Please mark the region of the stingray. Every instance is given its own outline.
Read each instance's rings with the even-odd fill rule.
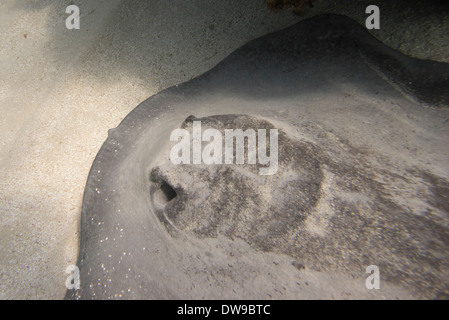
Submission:
[[[302,21],[286,29],[250,41],[203,75],[160,92],[137,106],[115,129],[111,129],[91,168],[85,190],[82,209],[80,245],[78,263],[81,286],[79,290],[67,290],[66,299],[188,299],[417,298],[449,298],[449,184],[448,177],[449,141],[449,64],[410,58],[384,45],[353,20],[339,15],[322,15]],[[192,137],[195,123],[201,123],[203,134],[208,127],[223,135],[228,129],[254,130],[258,139],[262,137],[260,129],[277,130],[277,168],[274,174],[260,175],[263,163],[250,163],[250,138],[244,139],[244,163],[174,163],[170,153],[176,141],[169,139],[176,128]],[[368,285],[371,265],[379,271],[380,289],[374,289]]]

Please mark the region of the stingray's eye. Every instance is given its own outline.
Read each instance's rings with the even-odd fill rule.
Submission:
[[[150,177],[150,181],[152,182],[151,191],[152,199],[154,207],[162,208],[164,207],[177,196],[177,192],[174,189],[162,176],[159,168],[154,168],[151,172]]]
[[[169,202],[174,199],[177,195],[176,191],[167,183],[164,181],[162,181],[158,194],[160,194],[159,199],[160,197],[161,202],[165,203],[165,204]]]

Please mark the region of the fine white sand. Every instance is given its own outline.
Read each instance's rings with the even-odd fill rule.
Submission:
[[[116,127],[125,116],[142,101],[164,88],[190,79],[208,70],[234,50],[254,38],[288,26],[310,15],[326,12],[344,13],[364,24],[365,15],[365,1],[348,1],[343,8],[332,1],[318,1],[316,7],[299,17],[287,11],[274,13],[267,10],[262,0],[233,1],[211,0],[132,0],[78,0],[73,2],[81,9],[81,30],[69,30],[65,29],[66,9],[69,1],[43,0],[37,1],[8,0],[0,2],[0,286],[0,299],[60,299],[65,293],[66,266],[76,263],[78,244],[78,229],[83,191],[90,167],[110,128]],[[449,61],[448,19],[435,16],[422,17],[412,10],[381,8],[382,28],[372,33],[386,43],[416,57]]]

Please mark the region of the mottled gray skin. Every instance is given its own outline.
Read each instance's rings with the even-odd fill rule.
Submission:
[[[324,157],[318,147],[306,142],[297,142],[288,138],[283,131],[279,134],[279,171],[271,176],[259,176],[260,164],[254,165],[247,164],[211,165],[169,165],[165,167],[157,167],[152,170],[150,178],[154,184],[151,189],[154,204],[154,195],[165,183],[172,187],[178,196],[164,205],[155,207],[155,211],[167,226],[169,231],[172,223],[175,228],[191,232],[198,237],[215,237],[219,232],[229,237],[239,237],[260,249],[268,251],[275,250],[286,252],[287,234],[299,227],[320,196],[320,185],[323,177],[318,159]],[[202,130],[209,128],[220,129],[224,138],[224,129],[239,128],[243,130],[252,129],[274,129],[273,125],[266,121],[242,115],[223,115],[197,119],[190,117],[185,121],[201,120]]]
[[[347,144],[348,151],[343,162],[336,161],[317,145],[303,141],[295,141],[282,132],[279,136],[279,169],[273,176],[259,176],[257,165],[169,165],[153,168],[150,179],[154,183],[149,190],[153,197],[163,185],[169,185],[175,192],[176,196],[167,198],[165,203],[156,203],[155,212],[172,235],[176,236],[178,230],[189,232],[199,238],[215,237],[220,233],[230,238],[240,238],[258,250],[279,252],[289,255],[297,261],[296,267],[327,271],[340,271],[355,276],[372,261],[377,261],[377,265],[383,272],[383,279],[438,296],[447,291],[447,276],[449,272],[449,261],[446,255],[449,244],[448,219],[429,216],[404,215],[403,208],[391,200],[391,194],[379,180],[407,179],[387,170],[368,167],[360,163],[364,154]],[[181,127],[186,128],[186,122],[201,121],[202,129],[211,128],[220,129],[224,137],[224,129],[240,128],[244,130],[251,128],[270,129],[275,127],[266,121],[243,115],[222,115],[196,119],[189,116]],[[436,208],[448,213],[449,182],[419,170],[410,172],[411,177],[425,176],[429,182],[434,179],[432,197]],[[329,218],[324,217],[326,212],[316,212],[319,199],[334,211]],[[332,178],[332,187],[328,191],[324,185],[325,176]],[[325,221],[324,233],[314,230],[321,224],[315,217]],[[324,199],[323,192],[331,192],[331,196]],[[424,270],[434,270],[430,274]]]
[[[306,20],[292,27],[250,42],[204,75],[151,97],[130,113],[116,129],[112,129],[94,162],[86,186],[83,203],[79,261],[82,290],[68,291],[67,298],[86,299],[257,298],[449,298],[449,189],[447,159],[449,87],[449,68],[448,64],[412,59],[389,49],[373,38],[358,24],[342,16],[328,15]],[[176,128],[189,126],[192,113],[210,127],[279,128],[279,170],[274,176],[259,176],[256,165],[172,165],[169,160],[169,133]],[[381,272],[381,290],[368,291],[365,287],[365,267],[376,264]]]

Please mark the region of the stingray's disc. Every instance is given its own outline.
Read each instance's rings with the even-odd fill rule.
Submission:
[[[383,45],[352,20],[341,16],[325,15],[306,20],[286,29],[250,42],[204,75],[153,96],[134,109],[116,129],[112,129],[93,163],[84,194],[79,262],[82,289],[68,292],[68,297],[95,299],[118,298],[248,299],[283,298],[422,298],[448,297],[449,279],[449,203],[448,198],[449,120],[449,68],[447,64],[409,58]],[[278,129],[278,155],[276,172],[270,175],[260,175],[261,164],[174,164],[170,136],[174,129],[184,129],[192,138],[194,121],[201,122],[202,129],[211,128],[223,134],[225,129],[267,129]],[[380,272],[380,289],[369,290],[377,279],[367,281],[369,265]]]

